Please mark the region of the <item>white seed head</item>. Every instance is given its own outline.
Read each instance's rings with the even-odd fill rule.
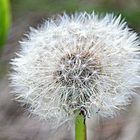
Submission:
[[[122,109],[130,103],[131,96],[135,94],[133,89],[139,86],[140,80],[138,72],[140,64],[139,55],[140,42],[137,34],[133,32],[129,29],[124,21],[121,21],[121,16],[116,17],[111,14],[107,14],[105,17],[100,17],[93,13],[91,14],[85,13],[79,13],[69,16],[65,14],[61,16],[55,21],[46,21],[39,29],[32,29],[28,36],[28,38],[21,42],[21,49],[16,58],[11,61],[13,71],[11,74],[11,84],[17,100],[24,104],[28,104],[32,113],[37,115],[42,119],[49,120],[57,125],[63,122],[74,118],[77,111],[81,111],[86,117],[94,117],[97,115],[104,117],[112,117],[116,115],[117,111]]]

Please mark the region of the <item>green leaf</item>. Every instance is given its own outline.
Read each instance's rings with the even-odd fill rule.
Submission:
[[[0,0],[0,47],[1,49],[4,44],[6,40],[8,33],[10,25],[11,16],[10,13],[10,9],[9,0]]]

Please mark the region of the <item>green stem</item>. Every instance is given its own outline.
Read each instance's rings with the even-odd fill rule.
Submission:
[[[76,118],[75,123],[75,140],[86,140],[86,129],[85,118],[83,114],[79,114]]]

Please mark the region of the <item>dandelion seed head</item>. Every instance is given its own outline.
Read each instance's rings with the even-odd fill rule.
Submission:
[[[100,74],[101,68],[101,64],[99,62],[99,58],[93,54],[89,52],[85,52],[83,51],[71,54],[66,54],[65,57],[64,55],[60,61],[60,66],[59,64],[58,69],[54,74],[54,78],[56,78],[58,83],[60,82],[63,86],[67,87],[71,87],[73,86],[75,88],[83,87],[82,85],[86,86],[87,85],[92,85],[96,79],[97,77],[98,76],[94,73],[97,73],[97,70]]]
[[[138,73],[140,64],[139,55],[140,42],[137,34],[130,30],[125,22],[121,20],[121,16],[117,17],[111,14],[107,14],[103,17],[100,17],[94,13],[89,14],[85,12],[79,13],[69,16],[65,13],[55,21],[51,20],[46,21],[40,28],[36,29],[31,28],[28,38],[23,40],[21,43],[21,49],[17,55],[17,57],[13,59],[11,63],[13,71],[10,76],[12,88],[17,100],[25,104],[29,104],[30,106],[29,110],[34,114],[38,115],[42,119],[48,120],[57,126],[68,120],[75,118],[77,111],[82,111],[86,117],[94,117],[97,115],[107,118],[116,116],[117,112],[130,103],[132,95],[135,95],[134,88],[139,86],[140,80],[139,73]]]

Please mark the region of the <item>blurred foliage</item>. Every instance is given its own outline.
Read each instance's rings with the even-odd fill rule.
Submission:
[[[8,33],[10,25],[10,18],[11,20],[9,5],[9,0],[0,0],[0,47],[1,49],[4,44],[6,40]]]
[[[20,17],[29,13],[30,11],[30,13],[37,12],[35,13],[42,12],[48,14],[60,13],[65,11],[69,13],[72,13],[76,11],[84,11],[91,12],[94,10],[95,12],[102,13],[110,12],[114,13],[119,14],[121,13],[126,20],[128,21],[129,25],[136,29],[140,31],[140,0],[10,0],[12,1],[13,13],[15,17]]]

